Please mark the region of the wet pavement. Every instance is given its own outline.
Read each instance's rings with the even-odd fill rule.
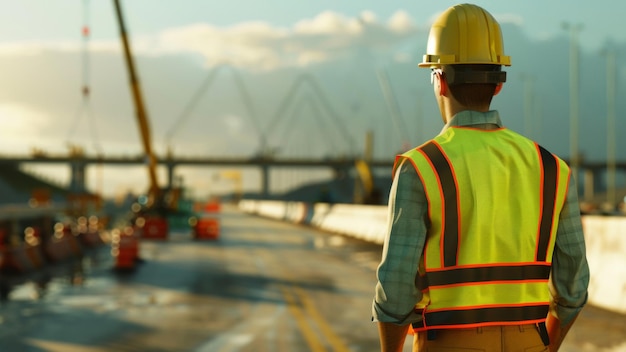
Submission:
[[[118,272],[106,246],[89,254],[81,260],[10,282],[3,278],[1,288],[5,298],[0,307],[0,351],[102,352],[111,351],[379,351],[376,325],[370,322],[370,308],[375,280],[374,271],[380,257],[379,246],[322,232],[309,228],[241,214],[234,209],[226,208],[221,215],[221,234],[218,240],[196,241],[185,231],[173,231],[168,241],[142,241],[139,248],[143,262],[132,272]],[[588,306],[583,312],[564,344],[562,351],[626,351],[626,316]]]

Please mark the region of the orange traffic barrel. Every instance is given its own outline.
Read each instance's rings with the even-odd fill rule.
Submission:
[[[27,255],[30,260],[35,268],[39,268],[43,267],[46,262],[43,252],[41,241],[41,229],[36,226],[31,227],[27,227],[24,231],[24,246],[25,246]]]
[[[167,219],[163,217],[156,217],[147,217],[143,218],[143,221],[138,221],[138,226],[143,228],[142,238],[151,239],[167,239],[168,235],[168,226]]]
[[[95,216],[92,216],[87,219],[86,217],[80,217],[78,220],[78,227],[79,237],[81,244],[88,248],[96,247],[105,243],[101,235],[99,219]]]
[[[217,239],[220,234],[220,226],[219,219],[211,217],[206,217],[195,220],[197,221],[194,227],[195,237],[197,239]]]
[[[221,204],[220,203],[218,200],[211,200],[205,204],[204,211],[210,213],[215,213],[220,212],[221,208]]]
[[[54,235],[46,242],[44,250],[48,259],[54,262],[60,262],[72,258],[76,258],[82,256],[82,248],[73,232],[71,227],[69,224],[57,223],[54,227]]]
[[[8,241],[7,230],[3,228],[0,228],[0,250],[3,250],[7,245]]]
[[[18,244],[3,249],[0,262],[0,270],[2,273],[19,274],[28,272],[36,268],[35,264],[29,256],[28,253],[26,244]]]
[[[112,246],[111,253],[115,260],[115,269],[122,270],[134,269],[139,256],[139,245],[138,240],[135,236],[132,227],[126,227],[122,233],[118,230],[112,233],[112,240],[111,242]]]

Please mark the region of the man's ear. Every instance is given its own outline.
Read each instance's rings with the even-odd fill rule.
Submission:
[[[438,92],[440,96],[442,96],[446,95],[448,88],[447,81],[445,80],[443,72],[438,72],[436,73],[437,79],[437,81],[439,85],[439,90]]]
[[[496,86],[493,96],[495,96],[499,94],[503,86],[503,83],[498,83]]]

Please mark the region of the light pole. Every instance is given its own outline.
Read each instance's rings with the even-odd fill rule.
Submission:
[[[578,33],[583,28],[582,24],[571,25],[567,22],[562,24],[563,29],[570,31],[570,48],[569,52],[570,62],[569,74],[570,78],[570,166],[572,169],[574,177],[577,178],[579,163],[579,153],[578,146],[579,128],[578,126],[579,120],[579,54]]]
[[[607,68],[606,72],[607,76],[607,158],[607,195],[606,202],[613,208],[616,203],[616,180],[615,176],[616,168],[616,137],[615,133],[616,119],[616,54],[613,47],[608,46],[601,53],[605,55],[607,62]]]

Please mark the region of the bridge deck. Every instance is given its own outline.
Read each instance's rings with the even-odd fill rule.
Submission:
[[[65,352],[142,351],[379,351],[376,326],[370,320],[370,307],[375,281],[375,268],[380,257],[379,246],[318,231],[313,229],[246,215],[226,206],[221,215],[221,234],[217,241],[194,241],[186,231],[173,231],[168,241],[141,241],[140,250],[143,261],[133,273],[116,273],[107,246],[74,265],[62,266],[45,274],[11,282],[3,278],[3,288],[10,292],[0,311],[0,351],[61,351]],[[626,317],[588,306],[570,333],[563,351],[623,351],[626,346]],[[410,351],[408,342],[405,351]]]

